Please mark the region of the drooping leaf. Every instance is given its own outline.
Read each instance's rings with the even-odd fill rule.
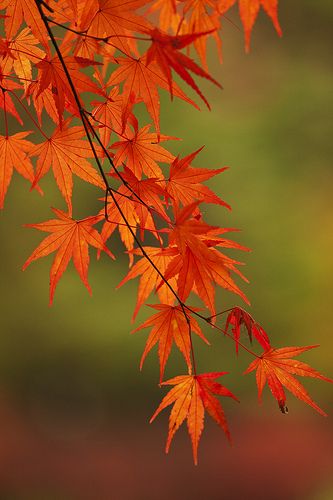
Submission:
[[[110,138],[113,131],[118,132],[122,131],[123,100],[123,97],[119,95],[119,88],[114,87],[103,102],[93,101],[94,108],[92,114],[98,125],[98,130],[100,135],[101,141],[105,148],[109,147]]]
[[[208,33],[210,34],[201,36],[195,39],[193,43],[196,50],[205,69],[207,69],[207,59],[206,57],[207,41],[210,36],[214,38],[218,50],[220,62],[222,59],[222,43],[220,35],[220,30],[221,26],[219,13],[217,9],[217,0],[185,0],[183,10],[183,15],[187,16],[188,22],[187,31],[190,33]]]
[[[198,463],[198,445],[204,426],[204,412],[207,411],[210,415],[224,431],[230,441],[230,435],[224,412],[222,407],[215,395],[226,396],[238,400],[235,396],[222,385],[213,380],[227,373],[228,372],[215,372],[196,375],[184,375],[175,377],[162,383],[162,385],[170,385],[174,386],[164,398],[150,420],[151,423],[161,411],[169,405],[173,404],[169,419],[169,431],[165,451],[168,453],[172,439],[176,432],[185,420],[187,420],[188,431],[192,442],[194,464]]]
[[[113,233],[118,228],[121,239],[127,249],[131,266],[133,262],[133,253],[135,237],[138,228],[140,231],[140,235],[142,241],[147,230],[160,241],[159,233],[154,222],[153,214],[159,213],[166,219],[161,202],[157,203],[152,212],[149,206],[157,198],[158,188],[161,189],[158,183],[155,187],[153,179],[147,179],[140,181],[126,168],[121,174],[122,178],[126,184],[121,186],[114,194],[114,196],[109,196],[106,209],[107,217],[102,229],[101,236],[105,242]],[[105,208],[99,213],[103,216],[105,212]],[[142,185],[140,190],[137,185]]]
[[[212,82],[219,87],[222,88],[220,84],[189,57],[179,50],[189,45],[197,39],[208,33],[198,33],[183,35],[170,35],[163,33],[156,28],[149,32],[152,40],[152,44],[147,52],[147,62],[156,61],[168,82],[169,90],[172,96],[172,69],[195,91],[210,109],[210,105],[195,82],[189,71]]]
[[[322,375],[317,371],[305,363],[290,358],[297,356],[310,349],[318,347],[316,344],[312,346],[298,347],[287,347],[276,349],[272,348],[265,352],[251,363],[245,372],[246,374],[256,370],[256,378],[258,390],[258,396],[260,401],[264,386],[267,383],[282,412],[287,414],[286,397],[284,387],[301,400],[315,409],[321,415],[326,416],[326,414],[311,398],[303,386],[293,375],[306,376],[332,382],[332,380]]]
[[[195,333],[199,336],[207,343],[209,343],[203,334],[199,325],[196,320],[192,317],[190,311],[184,310],[179,306],[173,306],[165,304],[149,305],[159,311],[134,330],[132,333],[136,332],[145,328],[151,327],[151,331],[148,338],[140,363],[140,369],[142,369],[145,358],[152,348],[158,343],[158,353],[160,365],[160,383],[163,379],[166,363],[170,354],[173,342],[178,348],[183,355],[189,370],[192,370],[191,355],[191,332]]]
[[[20,89],[23,87],[16,82],[10,79],[3,76],[3,69],[0,61],[0,84],[2,88],[0,92],[0,107],[5,113],[9,113],[23,126],[23,121],[16,108],[13,100],[11,96],[11,91],[15,89]]]
[[[238,353],[239,347],[239,343],[241,330],[241,326],[244,325],[246,329],[251,342],[253,337],[258,341],[265,350],[270,350],[270,342],[266,332],[253,318],[252,316],[240,307],[233,307],[230,311],[227,317],[225,328],[225,332],[227,332],[230,325],[231,325],[236,347],[236,353]]]

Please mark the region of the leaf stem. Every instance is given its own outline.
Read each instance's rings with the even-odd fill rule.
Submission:
[[[1,90],[3,94],[4,107],[3,109],[4,113],[5,129],[5,136],[7,140],[8,138],[8,122],[6,106],[6,90],[3,88],[1,88]]]
[[[34,124],[38,130],[43,136],[46,140],[49,140],[49,137],[46,135],[41,127],[35,119],[22,101],[19,96],[17,96],[15,92],[12,90],[8,89],[8,92],[10,92],[12,96],[16,99],[23,108],[26,113]]]

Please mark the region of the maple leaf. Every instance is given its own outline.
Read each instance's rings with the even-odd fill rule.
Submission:
[[[220,27],[219,14],[216,9],[217,5],[217,0],[186,0],[184,4],[183,15],[189,14],[188,27],[188,33],[209,33],[209,35],[204,35],[199,37],[194,40],[194,46],[205,69],[207,69],[206,51],[207,41],[209,36],[213,36],[218,50],[220,62],[222,61],[222,43],[219,34]]]
[[[53,208],[52,210],[58,218],[37,224],[27,224],[24,226],[34,228],[51,234],[45,238],[33,252],[23,265],[23,271],[27,268],[32,261],[48,255],[57,250],[50,272],[50,306],[52,303],[56,287],[59,280],[66,269],[70,260],[72,259],[75,267],[83,283],[91,295],[91,290],[88,280],[89,254],[88,247],[90,245],[98,249],[106,252],[110,257],[115,258],[106,246],[97,230],[91,227],[101,220],[100,216],[89,217],[81,220],[75,220],[61,210]]]
[[[324,376],[305,363],[292,359],[295,356],[297,356],[308,350],[318,347],[318,345],[301,347],[286,347],[277,349],[273,348],[266,351],[251,363],[245,372],[246,374],[256,370],[256,378],[258,390],[258,396],[260,402],[263,389],[267,381],[272,394],[277,401],[282,413],[287,413],[288,409],[286,405],[286,395],[283,386],[298,398],[312,407],[321,415],[326,416],[326,414],[311,398],[303,386],[293,375],[306,376],[323,380],[333,383],[333,380]]]
[[[57,55],[52,58],[47,57],[35,65],[39,71],[39,85],[37,97],[46,89],[51,88],[54,101],[58,111],[59,117],[59,122],[61,122],[67,100],[76,111],[77,109],[77,103],[64,70],[62,63]],[[74,86],[78,93],[78,97],[83,92],[90,92],[103,95],[102,90],[85,74],[78,70],[91,65],[99,64],[94,61],[78,57],[63,55],[63,60],[69,73]]]
[[[6,113],[10,113],[22,126],[23,122],[19,114],[16,109],[15,105],[11,97],[10,92],[15,89],[22,89],[21,85],[3,76],[3,69],[0,62],[0,83],[1,87],[0,96],[0,106]]]
[[[8,39],[11,39],[15,36],[24,20],[31,30],[33,34],[49,52],[48,43],[48,35],[44,24],[37,7],[35,0],[10,0],[7,4],[6,8],[5,29],[6,35]],[[1,1],[0,4],[0,8],[3,8],[2,3],[6,3]]]
[[[195,91],[210,109],[210,105],[202,93],[189,72],[190,71],[199,76],[207,79],[222,89],[220,84],[190,58],[178,50],[187,46],[203,35],[208,33],[199,33],[175,36],[166,34],[155,28],[148,33],[151,35],[152,43],[147,52],[147,62],[156,61],[167,80],[169,85],[169,90],[172,97],[172,79],[171,68]]]
[[[128,251],[134,250],[134,238],[133,233],[136,234],[136,228],[140,223],[138,215],[136,212],[136,203],[130,197],[131,191],[122,185],[114,195],[116,203],[110,199],[107,206],[107,219],[104,224],[101,233],[102,238],[105,243],[108,240],[115,230],[118,229],[122,241]],[[134,260],[132,254],[130,252],[130,266]],[[152,221],[147,221],[147,229],[149,226],[149,222],[152,222],[152,228],[155,228]],[[99,213],[102,217],[105,210],[104,209]],[[133,230],[131,231],[128,226]]]
[[[9,54],[3,64],[3,69],[5,73],[10,73],[12,66],[19,79],[20,77],[26,90],[32,78],[32,63],[36,63],[44,58],[45,52],[36,46],[39,42],[31,33],[30,28],[24,28],[17,36],[8,42],[8,48],[13,57]]]
[[[138,198],[148,206],[152,207],[156,213],[168,223],[170,223],[170,219],[165,211],[161,198],[165,196],[166,194],[163,184],[159,178],[150,177],[142,179],[139,179],[129,168],[125,167],[121,175],[123,181],[125,181],[130,188],[132,193],[136,195],[132,194],[133,198],[137,200]],[[144,206],[141,202],[138,206],[138,210]],[[169,153],[167,150],[167,157]]]
[[[271,19],[276,30],[279,36],[283,35],[279,24],[277,11],[278,5],[278,0],[239,0],[239,11],[245,34],[245,45],[246,51],[249,51],[251,32],[260,9],[261,6]],[[238,0],[219,0],[218,9],[221,14],[223,14]]]
[[[55,101],[54,100],[54,95],[51,88],[47,88],[41,93],[39,93],[38,84],[37,81],[31,83],[27,91],[27,95],[32,97],[33,105],[35,109],[39,123],[40,125],[42,122],[42,113],[44,109],[48,115],[53,121],[57,126],[61,120],[59,120],[59,116]]]
[[[59,127],[55,130],[52,136],[43,143],[34,146],[30,152],[30,156],[38,156],[37,167],[33,187],[36,185],[52,166],[54,175],[59,188],[66,202],[71,213],[72,207],[72,189],[73,185],[72,174],[74,173],[85,181],[104,189],[105,185],[100,175],[96,170],[86,159],[94,156],[88,141],[81,139],[85,134],[83,127],[79,126],[69,127],[69,121],[66,121],[61,128]]]
[[[153,263],[155,267],[153,267],[147,258],[143,257],[133,265],[129,272],[118,285],[117,289],[130,280],[140,276],[136,306],[133,315],[132,322],[138,314],[140,308],[155,288],[159,298],[164,304],[173,305],[175,301],[175,296],[163,280],[161,283],[161,277],[157,270],[158,269],[163,276],[167,268],[173,258],[173,254],[170,255],[169,249],[144,246],[143,248],[149,258]],[[171,277],[168,281],[170,285],[173,289],[176,289],[176,279]],[[142,256],[141,249],[137,249],[132,252],[133,254]]]
[[[175,34],[178,29],[181,21],[185,22],[177,11],[177,7],[176,0],[155,0],[151,7],[149,8],[149,12],[154,12],[160,10],[159,17],[159,26],[162,31],[167,32],[170,28]]]
[[[164,273],[167,280],[178,275],[177,282],[177,287],[180,298],[185,301],[193,289],[211,312],[215,316],[215,290],[212,284],[217,283],[222,287],[239,295],[248,304],[247,298],[230,276],[231,271],[237,273],[243,280],[248,281],[237,268],[236,265],[241,263],[232,259],[213,248],[215,244],[232,248],[248,250],[226,239],[226,243],[215,236],[217,231],[224,232],[222,228],[210,226],[192,215],[197,207],[198,202],[186,206],[180,210],[175,210],[175,219],[174,228],[164,230],[169,232],[169,244],[172,248],[176,244],[175,256]]]
[[[165,304],[149,305],[149,306],[159,311],[134,330],[131,332],[134,333],[145,328],[151,327],[151,331],[148,338],[140,363],[140,370],[142,369],[144,361],[147,355],[157,342],[159,344],[158,351],[160,366],[160,382],[163,380],[164,372],[167,361],[171,351],[172,344],[174,342],[184,357],[190,372],[192,367],[190,352],[191,352],[191,342],[190,331],[195,333],[208,344],[209,344],[196,320],[192,317],[190,312],[186,310],[187,322],[183,309],[179,306],[173,306]],[[191,309],[197,311],[195,307]]]
[[[227,372],[214,372],[197,375],[183,375],[175,377],[164,382],[160,385],[170,385],[174,386],[164,398],[150,420],[150,424],[161,411],[169,405],[173,404],[169,419],[169,431],[166,444],[166,453],[168,453],[172,439],[178,429],[186,419],[189,434],[191,438],[194,462],[197,466],[198,458],[198,445],[204,426],[204,415],[205,409],[223,430],[230,441],[230,434],[224,412],[222,407],[215,395],[230,397],[238,401],[238,399],[227,389],[219,383],[215,382],[215,379],[223,375],[227,374]]]
[[[157,87],[170,91],[171,95],[182,99],[191,104],[198,109],[198,107],[178,86],[175,82],[169,82],[167,78],[161,70],[155,61],[146,62],[148,57],[144,56],[140,58],[124,57],[118,57],[114,60],[119,66],[111,75],[106,86],[113,85],[118,85],[124,81],[122,96],[125,109],[129,108],[134,95],[142,99],[146,106],[148,112],[152,118],[156,131],[159,137],[160,131],[159,121],[160,107],[160,102]]]
[[[166,190],[176,208],[181,204],[184,206],[199,201],[218,204],[224,206],[229,209],[232,207],[222,200],[206,186],[200,183],[226,170],[227,167],[213,170],[214,169],[194,168],[189,165],[203,148],[200,149],[181,159],[178,157],[171,163],[169,176],[166,183]]]
[[[236,347],[236,352],[238,355],[240,334],[241,326],[244,325],[246,329],[251,342],[252,342],[252,337],[253,335],[265,350],[270,350],[270,342],[266,332],[252,317],[252,316],[240,307],[232,308],[227,317],[225,328],[225,332],[227,333],[229,326],[232,325],[232,332],[234,336]]]
[[[122,137],[123,140],[115,142],[111,145],[111,149],[115,149],[114,162],[117,166],[126,163],[127,168],[131,169],[137,178],[141,179],[143,172],[147,177],[156,178],[163,178],[162,171],[157,162],[169,163],[174,160],[174,155],[161,146],[159,142],[170,140],[177,140],[177,138],[160,134],[159,139],[156,133],[150,132],[150,125],[145,126],[139,130],[135,121],[133,129],[128,128]]]
[[[0,135],[0,209],[2,209],[4,205],[5,196],[11,180],[14,169],[21,175],[32,183],[34,180],[34,172],[32,164],[27,154],[34,148],[34,144],[25,139],[32,131],[23,131],[10,136],[4,136]],[[41,192],[39,185],[35,184],[36,189]]]
[[[120,96],[118,87],[114,87],[106,97],[105,101],[101,102],[95,101],[92,104],[94,108],[91,114],[98,123],[100,136],[102,144],[107,148],[109,145],[110,138],[112,131],[122,131],[123,100],[123,96]]]
[[[128,0],[124,1],[120,0],[91,0],[84,11],[81,20],[81,30],[92,36],[109,38],[112,42],[112,44],[123,52],[128,53],[130,49],[126,39],[126,35],[131,35],[132,31],[143,32],[151,28],[151,23],[142,16],[135,13],[135,10],[147,4],[151,0]]]
[[[126,166],[121,174],[122,181],[127,184],[121,186],[114,195],[114,198],[109,197],[107,207],[107,219],[103,226],[101,234],[105,242],[118,227],[121,239],[129,253],[130,267],[133,262],[134,235],[139,226],[141,239],[143,240],[145,230],[150,231],[161,243],[149,205],[153,206],[153,212],[158,214],[167,221],[169,220],[164,211],[159,195],[164,192],[160,185],[155,182],[156,179],[149,179],[139,180],[134,175]],[[105,209],[100,212],[101,216],[105,214]]]

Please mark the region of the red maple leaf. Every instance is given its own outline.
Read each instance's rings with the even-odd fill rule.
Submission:
[[[274,397],[278,402],[280,409],[283,413],[287,413],[288,409],[286,405],[286,395],[283,386],[298,398],[314,408],[321,415],[326,416],[326,414],[311,398],[303,386],[293,375],[304,376],[321,379],[332,383],[332,380],[324,376],[305,363],[290,358],[297,356],[310,349],[318,347],[316,344],[312,346],[298,347],[287,347],[276,349],[272,348],[265,352],[251,363],[245,372],[246,375],[256,369],[256,378],[258,390],[258,396],[260,401],[264,386],[267,383]]]
[[[155,27],[154,29],[149,31],[153,43],[147,52],[147,62],[156,61],[168,81],[170,94],[172,95],[172,69],[195,91],[210,109],[210,105],[202,93],[189,72],[190,71],[199,76],[207,79],[222,89],[221,85],[188,56],[179,51],[189,45],[197,39],[208,33],[197,33],[182,35],[170,35],[163,33]]]
[[[232,332],[234,336],[236,347],[236,351],[238,354],[239,347],[239,343],[241,326],[244,325],[247,331],[247,332],[251,342],[253,337],[257,338],[256,339],[266,351],[270,349],[270,342],[266,332],[253,318],[252,316],[240,307],[233,307],[230,311],[227,317],[225,328],[225,332],[227,332],[230,325],[232,326]]]

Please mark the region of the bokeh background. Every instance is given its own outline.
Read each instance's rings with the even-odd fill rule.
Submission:
[[[197,344],[200,371],[232,370],[223,382],[241,398],[241,404],[224,401],[234,441],[231,448],[218,428],[207,419],[197,467],[192,464],[190,443],[185,427],[178,432],[168,457],[163,450],[167,429],[167,411],[149,427],[148,420],[165,392],[157,387],[158,369],[155,353],[149,356],[141,374],[137,367],[148,331],[130,335],[137,283],[130,283],[116,291],[115,287],[126,273],[128,263],[116,237],[111,248],[119,257],[116,263],[103,256],[97,263],[93,250],[89,274],[94,296],[88,296],[71,264],[58,286],[53,307],[48,308],[48,286],[51,257],[38,261],[22,274],[21,266],[43,235],[22,225],[51,218],[50,205],[65,208],[50,173],[42,184],[46,197],[28,191],[26,182],[15,174],[1,218],[0,273],[1,334],[0,341],[0,498],[7,500],[43,500],[102,499],[119,500],[210,499],[331,500],[333,496],[333,407],[332,385],[314,380],[303,381],[316,401],[331,414],[324,419],[290,395],[288,416],[282,415],[266,390],[263,405],[258,406],[254,375],[241,375],[250,360],[242,353],[236,363],[232,344],[208,330],[212,348]],[[162,132],[184,139],[172,147],[175,153],[186,154],[206,144],[195,165],[213,168],[228,165],[230,169],[211,182],[211,186],[234,207],[231,213],[213,205],[204,207],[209,223],[243,229],[234,237],[254,250],[251,254],[236,256],[246,261],[246,274],[252,283],[245,289],[252,303],[252,314],[266,328],[276,346],[322,344],[302,358],[325,374],[332,376],[333,247],[332,156],[333,94],[332,41],[333,3],[329,0],[280,0],[280,19],[284,36],[279,40],[268,18],[261,13],[253,33],[251,54],[243,53],[243,35],[235,8],[223,23],[223,66],[218,65],[214,45],[210,46],[210,71],[225,87],[222,92],[205,82],[199,83],[212,105],[212,111],[198,112],[177,100],[171,106],[165,94],[162,100]],[[84,217],[96,210],[95,192],[75,179],[75,215]],[[183,373],[183,362],[176,353],[169,362],[167,375]],[[233,296],[220,294],[221,309],[236,303]],[[143,309],[136,325],[147,315]]]

